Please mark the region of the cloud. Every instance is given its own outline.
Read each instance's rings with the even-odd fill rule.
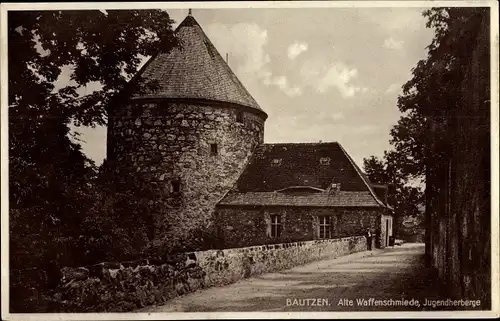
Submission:
[[[386,93],[388,94],[396,92],[401,89],[401,86],[399,84],[393,83],[395,84],[392,84],[387,88]]]
[[[353,128],[354,133],[363,134],[365,133],[374,131],[378,129],[379,127],[375,125],[368,124],[364,124],[366,125],[356,126],[356,128]]]
[[[291,87],[288,83],[287,78],[284,76],[273,77],[269,76],[264,79],[264,84],[268,86],[271,85],[275,85],[279,88],[287,95],[291,97],[293,97],[298,96],[302,94],[302,90],[298,87]]]
[[[403,40],[399,41],[396,41],[394,38],[390,37],[384,40],[384,47],[393,50],[401,50],[403,47],[404,42]]]
[[[235,70],[242,82],[247,84],[255,82],[259,82],[269,86],[276,86],[287,95],[291,97],[301,95],[302,91],[297,87],[291,86],[288,82],[286,76],[273,76],[269,66],[270,62],[270,56],[266,53],[265,48],[268,42],[268,31],[253,23],[239,23],[229,27],[226,25],[217,23],[206,26],[206,33],[216,47],[222,54],[228,52],[229,56],[237,59]]]
[[[214,23],[207,26],[205,30],[208,36],[214,44],[217,49],[223,56],[228,53],[230,57],[240,58],[241,62],[237,68],[240,74],[245,75],[256,75],[263,78],[267,72],[265,66],[269,63],[270,57],[265,53],[264,48],[268,40],[268,33],[266,29],[262,29],[256,23],[238,23],[230,27],[220,23]]]
[[[289,46],[287,51],[288,53],[288,57],[290,60],[294,60],[297,57],[303,52],[308,50],[308,44],[306,43],[297,43],[297,42]]]
[[[345,115],[342,111],[334,112],[332,114],[331,110],[327,109],[325,110],[318,110],[318,112],[315,116],[308,114],[303,116],[304,118],[303,120],[307,122],[307,120],[311,119],[317,124],[333,124],[340,123],[338,122],[345,119]]]
[[[396,8],[372,8],[369,10],[364,9],[358,11],[359,16],[364,20],[371,22],[378,28],[391,32],[400,30],[417,31],[424,29],[427,19],[422,14],[423,8]]]
[[[320,62],[315,61],[304,64],[301,73],[308,85],[313,87],[318,93],[326,93],[331,88],[335,88],[339,91],[343,98],[348,98],[353,97],[356,93],[360,92],[364,93],[368,92],[368,88],[360,87],[353,84],[352,81],[358,77],[358,71],[356,68],[352,68],[341,62],[336,62],[325,68]]]
[[[343,113],[342,112],[338,112],[330,115],[331,119],[332,119],[336,121],[341,120],[345,118]]]
[[[317,87],[317,92],[323,93],[327,91],[330,87],[336,87],[340,92],[344,98],[348,97],[352,97],[359,89],[359,88],[349,84],[352,79],[357,77],[358,72],[357,69],[351,69],[346,66],[342,64],[334,64],[319,81]]]

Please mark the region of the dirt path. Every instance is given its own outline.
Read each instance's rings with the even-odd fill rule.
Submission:
[[[406,244],[402,246],[369,252],[357,253],[339,258],[315,262],[278,273],[269,273],[247,279],[228,286],[206,289],[174,299],[164,306],[144,308],[137,312],[196,312],[285,311],[383,311],[406,310],[429,310],[423,306],[426,299],[437,299],[439,288],[432,272],[424,267],[424,244]],[[419,301],[420,306],[399,304],[393,300],[408,300],[408,304]],[[374,300],[390,300],[394,301],[378,302]],[[365,305],[359,300],[366,299]]]

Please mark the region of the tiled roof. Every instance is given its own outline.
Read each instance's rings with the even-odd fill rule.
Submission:
[[[241,192],[267,192],[274,191],[292,186],[309,186],[322,189],[327,189],[331,183],[340,183],[342,191],[367,191],[367,184],[359,173],[356,167],[347,155],[339,143],[332,142],[330,143],[295,143],[263,144],[256,148],[250,161],[237,183],[237,190]],[[322,157],[327,163],[321,163]]]
[[[219,204],[232,205],[283,205],[306,206],[385,206],[373,191],[368,180],[359,168],[339,143],[335,142],[328,143],[297,143],[263,144],[256,148],[247,166],[231,191],[223,198]],[[332,184],[340,184],[340,191],[331,191]],[[293,190],[286,190],[293,186]]]
[[[166,53],[160,53],[150,59],[138,74],[144,83],[153,83],[157,88],[153,91],[147,91],[137,95],[132,98],[167,98],[198,99],[232,103],[256,109],[262,112],[258,104],[241,83],[214,46],[195,19],[190,14],[178,27],[175,32],[181,43],[181,47],[177,47]]]
[[[244,193],[230,192],[217,204],[221,205],[258,206],[302,206],[325,207],[379,207],[380,205],[368,191],[362,192],[349,192],[339,191],[337,192],[317,192],[306,195],[296,195],[277,192],[250,192]]]

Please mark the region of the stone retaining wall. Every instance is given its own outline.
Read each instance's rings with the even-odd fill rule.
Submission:
[[[254,275],[286,269],[317,260],[340,256],[366,250],[366,238],[362,236],[344,238],[268,245],[221,250],[212,250],[182,254],[173,259],[162,262],[158,260],[148,260],[116,263],[112,262],[98,264],[90,267],[70,268],[63,268],[61,282],[50,296],[50,312],[120,312],[129,311],[150,305],[159,305],[175,297],[207,287],[226,285]]]

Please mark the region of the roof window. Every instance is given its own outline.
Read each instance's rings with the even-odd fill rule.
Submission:
[[[332,160],[328,157],[323,157],[321,158],[320,159],[320,165],[330,165],[330,160]]]
[[[273,167],[277,167],[281,165],[282,161],[282,159],[280,158],[274,158],[271,162],[271,166]]]
[[[331,186],[331,190],[338,191],[340,191],[341,185],[341,183],[332,183]]]

